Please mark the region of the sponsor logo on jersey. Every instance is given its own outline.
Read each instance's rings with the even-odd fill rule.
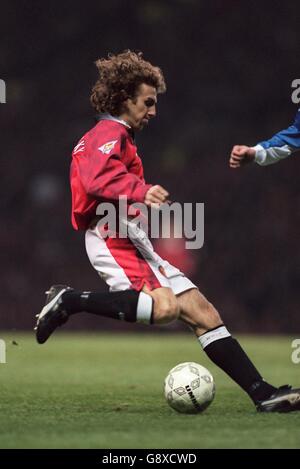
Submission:
[[[114,147],[117,142],[117,140],[115,140],[106,143],[100,147],[98,149],[104,154],[108,154],[112,151]]]

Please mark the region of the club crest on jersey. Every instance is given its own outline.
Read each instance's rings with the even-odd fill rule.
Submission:
[[[115,140],[106,143],[100,147],[98,149],[104,154],[108,154],[112,151],[114,147],[117,142],[117,140]]]

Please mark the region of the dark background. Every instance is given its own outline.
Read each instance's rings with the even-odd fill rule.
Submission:
[[[106,289],[90,265],[85,252],[83,235],[73,231],[70,222],[70,197],[68,175],[71,151],[80,138],[93,124],[93,111],[89,104],[90,90],[97,76],[93,63],[97,58],[129,48],[143,51],[146,59],[162,68],[167,82],[167,93],[159,98],[158,117],[136,140],[143,159],[147,181],[163,185],[170,191],[172,200],[205,203],[205,246],[192,254],[197,267],[190,276],[219,310],[230,330],[241,332],[300,332],[299,286],[300,282],[299,215],[300,197],[299,181],[300,159],[297,155],[276,165],[264,168],[254,165],[235,172],[229,169],[228,160],[232,145],[238,143],[253,144],[290,125],[297,108],[291,101],[291,81],[300,77],[299,31],[300,5],[298,1],[163,1],[50,1],[0,1],[0,77],[7,83],[7,104],[0,104],[1,162],[1,262],[0,328],[17,329],[32,327],[34,314],[38,312],[44,300],[43,291],[53,283],[67,283],[79,289]],[[79,314],[68,327],[110,327],[112,322]]]

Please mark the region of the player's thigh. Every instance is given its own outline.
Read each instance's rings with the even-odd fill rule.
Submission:
[[[198,289],[193,289],[186,291],[179,295],[177,295],[177,299],[179,307],[179,318],[191,327],[198,336],[210,329],[217,327],[223,323],[218,312],[215,308]]]
[[[168,323],[178,318],[179,312],[179,307],[177,299],[173,292],[171,288],[165,287],[158,288],[151,290],[144,284],[142,291],[150,295],[153,299],[153,317],[154,323],[165,324],[163,323]]]

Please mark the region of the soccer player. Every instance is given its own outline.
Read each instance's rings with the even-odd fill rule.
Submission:
[[[259,143],[253,147],[251,147],[244,145],[235,145],[232,150],[229,163],[231,168],[235,169],[239,168],[243,165],[254,161],[260,165],[264,166],[276,163],[290,156],[300,149],[300,108],[295,117],[293,124],[286,129],[280,131],[268,140]]]
[[[118,320],[148,324],[166,324],[179,318],[194,330],[199,342],[209,358],[245,390],[260,411],[278,411],[287,412],[300,409],[300,389],[293,389],[287,385],[276,388],[264,380],[238,342],[225,327],[218,312],[193,283],[183,273],[163,259],[155,252],[145,232],[130,220],[130,204],[137,202],[143,203],[148,207],[158,207],[167,202],[169,195],[167,190],[158,184],[145,184],[142,165],[134,140],[135,133],[142,130],[156,114],[157,95],[166,89],[164,78],[160,69],[144,60],[141,53],[126,51],[117,55],[111,55],[95,62],[100,74],[91,94],[91,102],[98,114],[98,123],[80,139],[73,152],[70,177],[72,194],[72,223],[75,230],[85,230],[86,249],[90,262],[101,277],[110,286],[110,291],[104,293],[75,290],[65,285],[53,285],[47,293],[46,304],[37,316],[36,335],[38,343],[44,343],[58,326],[66,322],[74,313],[85,312],[108,317]],[[128,201],[128,218],[118,213],[120,225],[118,231],[103,223],[103,213],[99,215],[99,207],[104,203],[110,203],[118,209],[119,196],[126,196]],[[119,236],[122,224],[128,228],[128,237]]]

